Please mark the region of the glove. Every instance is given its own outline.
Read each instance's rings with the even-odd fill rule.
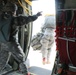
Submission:
[[[42,12],[43,11],[39,12],[38,11],[37,16],[41,16],[42,14],[41,15]]]

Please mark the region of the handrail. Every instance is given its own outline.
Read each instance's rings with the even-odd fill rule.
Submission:
[[[57,37],[60,39],[66,40],[74,42],[76,41],[76,38],[71,38],[61,37]]]

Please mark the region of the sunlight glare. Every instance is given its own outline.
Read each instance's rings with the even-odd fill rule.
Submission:
[[[35,11],[35,13],[39,11],[42,11],[44,15],[47,14],[55,14],[55,0],[40,0],[36,1],[35,3],[35,1],[32,3],[33,7],[33,9],[35,9],[34,13]]]
[[[55,0],[39,0],[37,1],[33,1],[32,4],[32,11],[33,15],[37,13],[38,12],[42,11],[42,16],[37,19],[37,20],[33,22],[33,31],[32,35],[34,35],[39,32],[40,32],[42,24],[44,21],[44,16],[47,15],[55,15]]]

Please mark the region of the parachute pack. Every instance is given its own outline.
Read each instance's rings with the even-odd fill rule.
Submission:
[[[3,14],[1,15],[0,16],[0,42],[8,42],[9,40],[10,35],[11,23],[12,18],[9,14],[8,18],[7,15]]]

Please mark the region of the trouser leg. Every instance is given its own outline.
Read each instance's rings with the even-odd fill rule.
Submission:
[[[51,49],[52,48],[48,49],[47,56],[47,61],[51,61],[50,60]]]
[[[47,58],[47,55],[48,43],[46,40],[42,39],[41,42],[42,46],[41,50],[42,54],[42,58]]]
[[[48,39],[47,41],[44,37],[41,41],[42,47],[41,49],[42,53],[42,58],[43,62],[42,60],[43,64],[46,64],[47,57],[48,49],[47,51],[48,47]]]
[[[44,44],[41,49],[42,54],[42,58],[47,58],[47,46],[46,48]]]
[[[5,51],[5,48],[4,50],[1,42],[0,44],[0,72],[4,70],[6,66],[8,57],[8,53],[9,55],[8,51]]]
[[[14,42],[10,42],[10,43],[3,44],[5,45],[7,49],[6,50],[12,53],[10,54],[19,62],[19,66],[21,71],[26,73],[27,72],[27,68],[24,62],[25,62],[25,55],[21,47],[18,43]]]

